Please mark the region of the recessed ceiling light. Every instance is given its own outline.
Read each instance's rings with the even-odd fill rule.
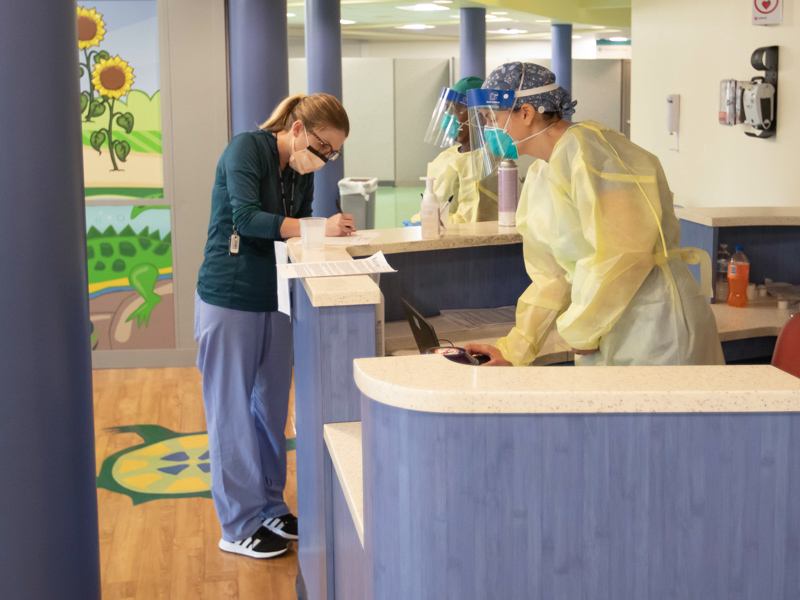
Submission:
[[[548,19],[538,19],[537,18],[536,23],[549,23],[552,21]]]
[[[626,37],[611,37],[610,36],[609,41],[614,42],[626,42],[630,40]]]
[[[491,31],[491,33],[497,33],[507,35],[515,35],[527,33],[527,31],[514,28],[508,29],[509,28],[504,28],[495,31]]]
[[[496,17],[492,15],[486,15],[486,19],[485,20],[489,22],[498,22],[511,21],[511,19],[506,17]]]
[[[434,28],[434,26],[422,24],[409,24],[401,26],[395,27],[399,29],[412,30],[422,30]]]
[[[579,35],[573,35],[572,38],[572,39],[576,40],[574,39],[581,39],[581,36]]]
[[[297,15],[293,13],[287,13],[287,15],[285,15],[289,18],[294,17]]]
[[[432,1],[436,4],[448,4],[452,3],[452,0],[434,0]]]
[[[601,30],[605,28],[604,26],[591,26],[591,29]]]
[[[356,23],[356,21],[345,19],[340,19],[340,24],[345,25],[357,24]]]
[[[506,15],[509,13],[507,12],[491,12],[492,15]]]
[[[397,6],[398,9],[421,12],[431,12],[436,11],[451,10],[445,6],[441,6],[437,4],[429,3],[422,3],[418,4],[409,6]]]

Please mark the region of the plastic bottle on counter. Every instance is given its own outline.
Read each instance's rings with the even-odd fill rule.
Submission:
[[[516,162],[511,159],[503,159],[498,168],[498,223],[500,227],[514,227],[516,224],[516,213],[519,196],[519,189],[518,168]]]
[[[723,302],[727,301],[728,291],[727,273],[728,269],[728,264],[730,260],[730,254],[727,248],[728,244],[720,244],[720,248],[717,255],[716,269],[717,268],[716,278],[715,301],[719,302]]]
[[[421,177],[420,179],[426,181],[426,188],[420,208],[421,232],[422,239],[436,239],[440,237],[440,227],[439,204],[437,196],[433,191],[434,177]]]
[[[729,290],[727,298],[727,304],[736,307],[746,307],[748,303],[747,293],[747,289],[749,282],[749,260],[743,251],[743,247],[735,246],[735,252],[729,261],[728,272],[728,280]]]

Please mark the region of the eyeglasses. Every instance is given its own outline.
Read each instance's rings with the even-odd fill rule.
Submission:
[[[334,161],[341,156],[341,149],[338,151],[333,151],[326,155],[322,154],[322,152],[313,152],[319,157],[326,162],[330,161]],[[317,140],[323,148],[327,146],[327,147],[332,149],[331,145],[320,138],[316,133],[309,131]],[[314,151],[313,147],[311,150]]]

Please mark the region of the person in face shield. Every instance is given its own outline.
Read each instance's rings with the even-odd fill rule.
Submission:
[[[285,553],[290,540],[297,539],[297,519],[291,514],[283,496],[287,470],[285,428],[287,420],[293,356],[291,319],[278,311],[275,241],[301,235],[299,219],[312,215],[313,172],[338,157],[349,130],[348,116],[339,101],[329,94],[296,95],[283,100],[259,130],[235,135],[220,157],[211,198],[211,214],[204,260],[199,273],[195,302],[195,338],[199,343],[197,365],[201,372],[209,441],[212,496],[222,531],[221,550],[256,558],[270,558]],[[326,236],[343,236],[354,230],[353,216],[338,214],[327,220]]]
[[[496,68],[470,103],[474,136],[484,153],[527,154],[539,159],[529,168],[517,211],[517,229],[522,236],[525,266],[532,283],[518,300],[515,328],[495,346],[469,344],[466,350],[491,356],[490,365],[525,365],[534,360],[554,325],[576,355],[576,365],[694,365],[725,364],[719,337],[707,297],[710,293],[710,259],[698,249],[679,248],[680,226],[673,209],[672,195],[659,160],[618,132],[592,121],[571,124],[562,117],[573,114],[575,105],[567,91],[556,85],[554,73],[536,64],[515,62]],[[684,263],[700,264],[704,273],[703,291]],[[483,165],[497,164],[497,155],[481,159]]]
[[[445,89],[434,113],[425,141],[441,147],[448,147],[428,164],[427,176],[435,178],[433,191],[442,203],[453,197],[449,217],[451,223],[461,223],[497,220],[497,177],[496,172],[483,181],[475,177],[471,152],[466,97],[467,90],[480,88],[483,80],[476,77],[468,77],[460,80],[450,89]],[[410,219],[411,223],[418,223],[421,217],[417,214]]]

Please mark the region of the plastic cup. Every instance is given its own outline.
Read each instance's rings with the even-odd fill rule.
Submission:
[[[308,217],[300,219],[302,247],[306,250],[323,250],[325,246],[325,230],[327,219],[320,217]]]

